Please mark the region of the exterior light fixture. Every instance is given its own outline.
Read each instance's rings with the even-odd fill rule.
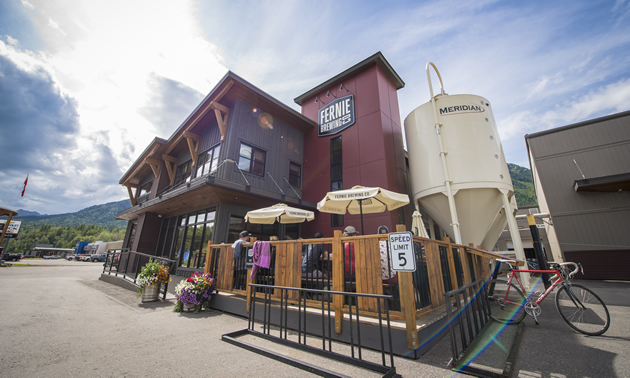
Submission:
[[[337,97],[336,96],[329,91],[328,91],[326,95],[326,97],[328,97],[332,95],[336,100]]]
[[[316,96],[315,102],[318,103],[316,102],[320,102],[325,105],[325,103],[320,99]]]
[[[343,83],[341,83],[339,90],[343,90],[344,88],[348,93],[349,91],[348,89],[344,87]]]

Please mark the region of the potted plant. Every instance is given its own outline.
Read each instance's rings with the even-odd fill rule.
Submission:
[[[173,312],[191,311],[194,310],[195,314],[204,309],[209,309],[209,302],[214,291],[215,280],[211,274],[194,272],[192,276],[185,280],[183,280],[177,285],[175,290],[177,301]]]
[[[138,287],[137,297],[142,296],[142,302],[151,301],[158,301],[160,283],[161,284],[165,284],[171,281],[169,269],[157,261],[150,259],[148,263],[143,266],[136,280]]]

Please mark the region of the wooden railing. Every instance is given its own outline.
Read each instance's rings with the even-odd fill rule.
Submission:
[[[332,256],[328,265],[331,269],[327,271],[320,287],[337,292],[353,292],[365,294],[393,295],[394,309],[390,313],[392,319],[404,321],[406,325],[409,349],[417,348],[417,319],[437,311],[443,311],[445,304],[444,293],[467,285],[476,280],[490,277],[489,261],[503,256],[477,248],[450,243],[449,239],[441,241],[414,236],[417,272],[398,272],[395,279],[386,279],[382,276],[380,242],[389,240],[387,234],[345,237],[337,230],[332,238],[326,238],[270,242],[274,255],[275,263],[266,275],[273,275],[273,285],[296,288],[304,288],[307,282],[302,275],[302,255],[307,245],[324,244]],[[233,260],[233,248],[228,244],[213,244],[209,242],[204,271],[216,277],[216,290],[243,295],[250,299],[250,284],[265,284],[255,278],[249,279],[251,270],[246,270],[246,285],[234,285],[236,277],[243,277],[243,265],[237,266],[238,260]],[[349,279],[344,273],[344,243],[353,243],[355,254],[355,275]],[[342,295],[331,295],[337,323],[336,332],[341,333],[341,319],[347,311],[346,297]],[[358,308],[362,315],[377,315],[376,299],[360,298]],[[289,294],[289,301],[298,301],[297,293]],[[405,231],[404,226],[397,226],[397,231]],[[280,293],[275,293],[271,295],[280,300]]]

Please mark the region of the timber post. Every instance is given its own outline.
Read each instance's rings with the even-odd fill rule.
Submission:
[[[416,349],[419,347],[418,343],[417,330],[416,307],[413,282],[413,272],[398,272],[401,308],[403,315],[405,319],[407,339],[407,347],[410,349]],[[396,232],[405,232],[406,228],[405,225],[396,225]]]
[[[344,252],[343,245],[341,238],[342,233],[341,230],[334,230],[334,239],[332,245],[333,269],[333,291],[337,291],[340,292],[345,291],[344,278]],[[335,332],[341,335],[342,329],[343,311],[345,295],[333,295],[333,305],[335,313]]]

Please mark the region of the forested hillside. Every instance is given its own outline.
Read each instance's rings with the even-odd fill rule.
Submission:
[[[526,168],[513,164],[508,164],[508,165],[515,193],[518,206],[524,206],[537,205],[537,200],[535,196],[535,192],[533,187],[533,183],[530,170]]]
[[[94,225],[81,225],[72,227],[68,226],[53,226],[49,225],[35,226],[27,222],[23,222],[17,239],[9,239],[7,250],[10,253],[23,253],[31,249],[37,244],[51,244],[55,247],[62,248],[74,248],[78,241],[94,242],[100,240],[106,242],[123,240],[125,233],[125,228],[120,228],[106,229],[102,227]]]
[[[17,216],[12,219],[22,221],[18,239],[9,239],[7,253],[22,253],[33,248],[37,244],[51,244],[55,247],[64,248],[74,248],[78,241],[94,242],[100,240],[106,242],[123,240],[127,225],[126,221],[113,219],[116,213],[130,206],[130,200],[123,200],[89,207],[74,213],[50,215],[41,215]]]
[[[115,227],[125,228],[127,224],[126,221],[114,219],[114,216],[119,212],[130,207],[130,200],[121,200],[121,201],[92,206],[73,213],[60,214],[35,216],[37,215],[21,216],[19,215],[13,219],[23,221],[23,224],[28,224],[37,227],[45,225],[56,226],[77,226],[82,224],[87,225],[96,225],[105,228],[117,228]]]

